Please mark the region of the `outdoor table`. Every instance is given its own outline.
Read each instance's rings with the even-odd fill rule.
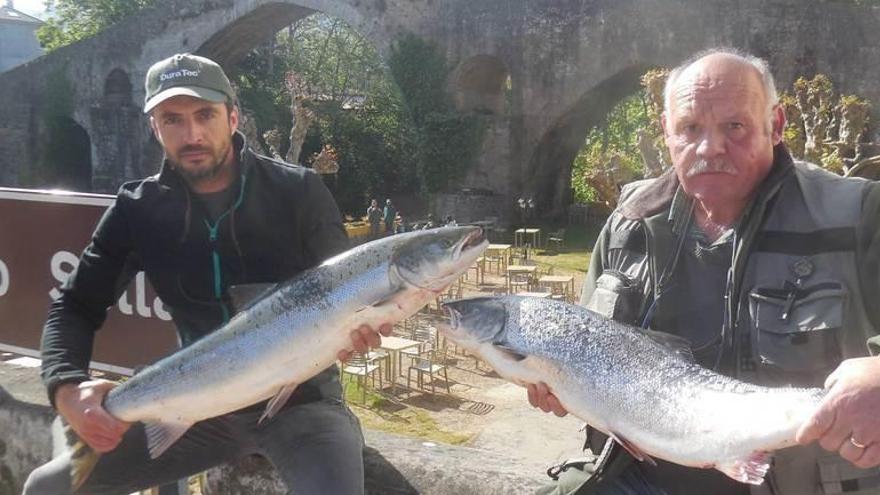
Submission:
[[[552,292],[554,287],[558,288],[560,292],[564,295],[564,299],[569,302],[574,302],[574,276],[558,275],[544,275],[538,281],[539,285],[550,287]]]
[[[499,267],[499,274],[503,273],[506,270],[511,254],[512,245],[508,244],[489,244],[484,252],[484,257],[501,256],[501,264]]]
[[[391,366],[386,371],[388,377],[392,384],[392,389],[396,390],[397,379],[399,371],[402,366],[400,351],[421,347],[422,342],[395,336],[382,336],[381,341],[380,348],[389,351]]]
[[[518,247],[523,245],[528,236],[531,236],[532,246],[537,248],[541,246],[541,229],[533,228],[522,228],[515,231],[514,236],[514,244]]]

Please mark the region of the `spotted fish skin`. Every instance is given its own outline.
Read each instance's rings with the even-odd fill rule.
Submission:
[[[445,303],[451,322],[440,327],[447,337],[485,359],[500,375],[520,385],[545,382],[567,410],[622,443],[635,456],[646,460],[655,457],[687,466],[716,468],[740,482],[760,484],[769,466],[769,452],[794,444],[795,431],[814,413],[825,393],[821,389],[769,388],[745,383],[699,366],[670,345],[667,336],[618,323],[582,307],[546,299],[510,296],[498,298],[477,298]]]

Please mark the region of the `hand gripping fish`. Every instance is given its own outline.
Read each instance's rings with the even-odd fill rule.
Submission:
[[[265,291],[222,327],[191,345],[154,363],[108,393],[103,406],[112,416],[127,422],[144,422],[151,458],[157,458],[198,421],[224,414],[269,399],[262,421],[278,412],[298,385],[331,366],[340,350],[352,350],[350,332],[364,324],[374,327],[399,321],[413,314],[440,294],[476,260],[488,244],[478,227],[447,227],[390,236],[358,246]],[[84,456],[81,444],[73,453],[72,481],[75,487],[82,485],[98,458],[92,453]]]
[[[793,444],[796,431],[816,410],[825,392],[821,389],[769,388],[748,384],[695,365],[689,352],[671,344],[680,339],[663,333],[643,330],[609,320],[585,308],[547,299],[511,296],[507,297],[467,299],[445,303],[451,322],[440,327],[447,337],[484,359],[503,377],[521,385],[544,382],[568,411],[613,438],[637,459],[653,463],[652,456],[687,466],[717,469],[739,482],[761,484],[769,467],[770,452]]]

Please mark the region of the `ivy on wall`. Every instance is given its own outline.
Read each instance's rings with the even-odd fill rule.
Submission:
[[[475,161],[479,153],[487,125],[486,118],[480,115],[459,113],[455,108],[447,87],[450,69],[444,56],[435,45],[413,35],[407,35],[398,40],[392,48],[389,64],[393,78],[399,87],[416,129],[416,163],[421,184],[429,192],[444,192],[453,188]]]

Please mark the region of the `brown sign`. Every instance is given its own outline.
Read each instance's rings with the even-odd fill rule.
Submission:
[[[60,286],[74,268],[100,217],[113,200],[113,196],[0,188],[0,349],[38,357],[42,330],[50,303],[58,297]],[[141,272],[111,310],[105,323],[96,336],[92,367],[125,373],[138,366],[152,362],[177,348],[177,337],[168,314]]]

